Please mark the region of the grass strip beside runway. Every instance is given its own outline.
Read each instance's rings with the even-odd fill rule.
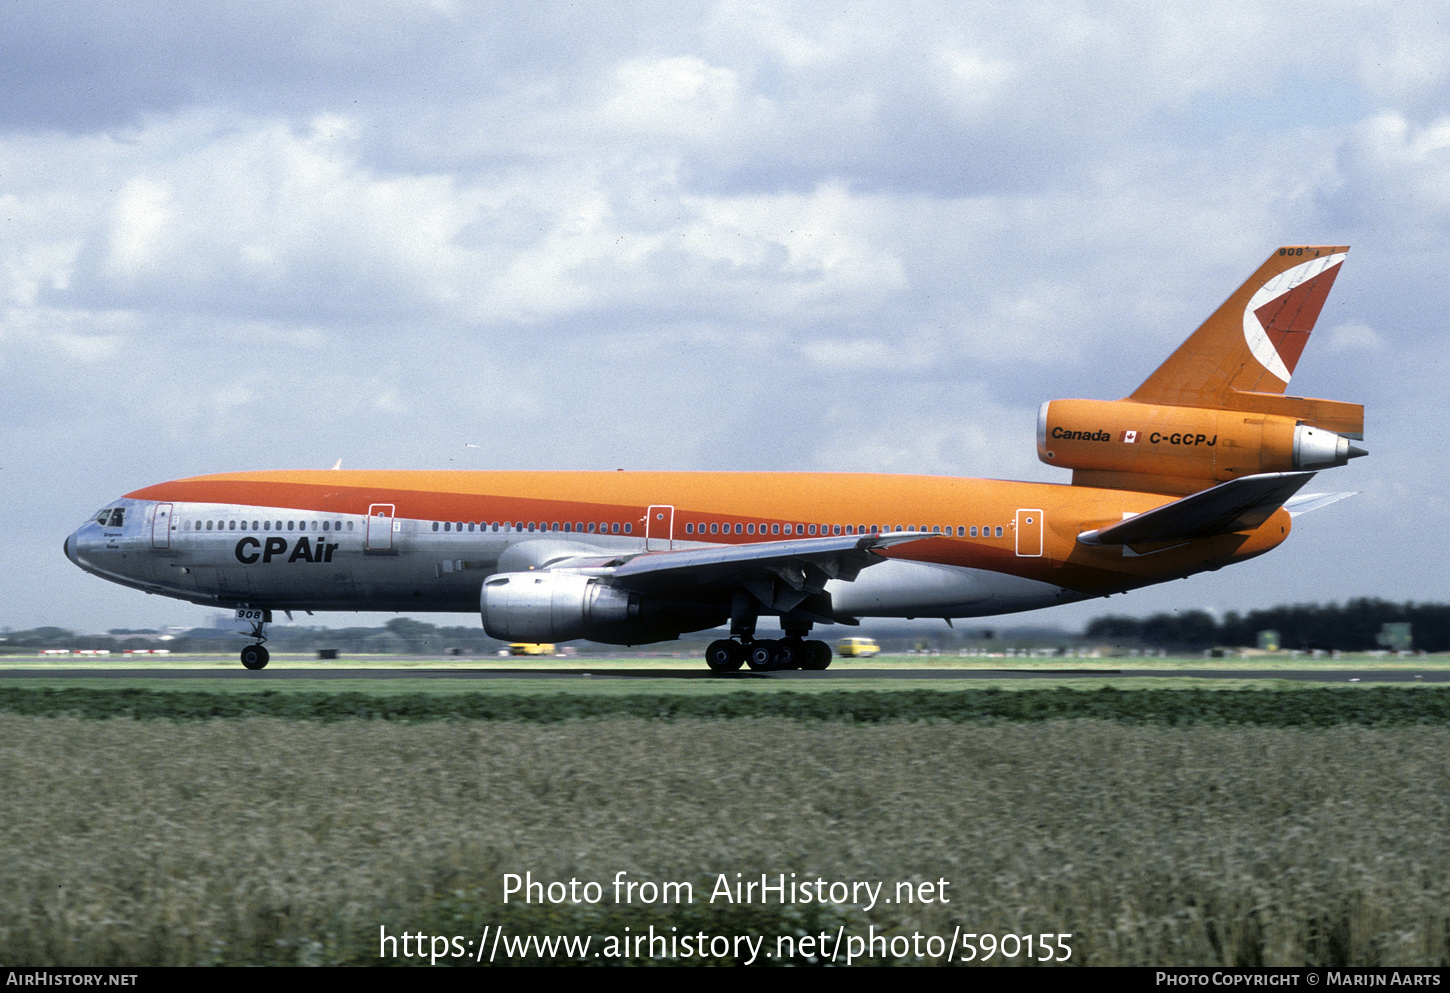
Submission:
[[[96,688],[0,687],[0,711],[26,715],[185,721],[268,717],[329,723],[346,720],[417,722],[466,720],[553,723],[572,720],[629,717],[651,720],[783,718],[865,724],[925,721],[1027,722],[1090,719],[1137,725],[1292,727],[1450,725],[1450,686],[1319,687],[1283,684],[1271,689],[1116,689],[1033,688],[1004,693],[1000,688],[856,690],[823,689],[810,692],[736,684],[715,692],[504,692],[396,693],[251,690],[244,692]]]

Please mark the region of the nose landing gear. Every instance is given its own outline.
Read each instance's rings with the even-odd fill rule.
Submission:
[[[261,670],[267,666],[270,656],[263,643],[267,640],[266,629],[272,618],[272,613],[269,609],[239,608],[237,612],[237,619],[251,625],[251,637],[258,639],[256,644],[246,646],[240,653],[240,661],[247,670]]]
[[[245,647],[240,654],[240,659],[244,667],[249,670],[260,670],[266,667],[269,661],[269,652],[262,644],[255,644]]]

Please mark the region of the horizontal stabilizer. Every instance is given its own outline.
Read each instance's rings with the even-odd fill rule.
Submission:
[[[1340,493],[1297,494],[1284,504],[1284,509],[1294,517],[1317,510],[1357,494],[1357,492],[1338,492]]]
[[[1077,537],[1079,542],[1090,545],[1134,545],[1197,539],[1251,529],[1263,523],[1314,476],[1315,472],[1290,472],[1251,475],[1232,480],[1137,515],[1106,528],[1084,532]]]

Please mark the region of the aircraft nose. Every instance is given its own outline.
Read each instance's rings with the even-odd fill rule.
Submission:
[[[64,540],[63,546],[66,557],[74,563],[78,565],[80,564],[77,557],[76,550],[76,535],[73,533]]]

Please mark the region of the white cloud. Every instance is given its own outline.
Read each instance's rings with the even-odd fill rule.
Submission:
[[[1328,350],[1335,353],[1361,351],[1378,352],[1384,350],[1385,344],[1382,336],[1369,325],[1361,322],[1347,322],[1335,326],[1329,330]]]
[[[739,97],[739,82],[733,71],[711,65],[692,55],[656,60],[633,59],[621,63],[614,71],[615,91],[610,95],[602,111],[609,125],[647,133],[700,135],[721,132],[732,122]]]
[[[57,330],[50,335],[50,341],[66,358],[74,362],[89,364],[101,362],[112,359],[117,355],[126,340],[121,335],[79,335]]]
[[[106,267],[110,276],[125,286],[133,286],[141,282],[155,279],[178,254],[179,232],[174,230],[178,219],[170,185],[162,180],[142,177],[130,181],[120,192],[113,210]]]

